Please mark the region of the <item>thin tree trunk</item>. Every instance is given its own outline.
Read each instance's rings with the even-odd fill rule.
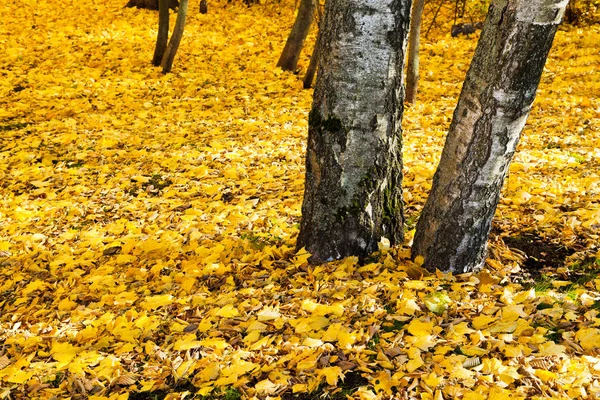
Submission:
[[[308,67],[305,76],[303,80],[303,88],[308,89],[312,87],[313,82],[316,71],[318,67],[319,58],[319,54],[321,30],[322,23],[323,19],[322,10],[318,0],[316,0],[317,21],[318,27],[318,32],[316,40]]]
[[[312,55],[311,56],[310,62],[303,80],[303,89],[309,89],[312,85],[316,71],[318,63],[320,42],[319,38],[320,34],[319,34],[315,43]]]
[[[301,0],[296,19],[281,55],[276,66],[280,67],[285,71],[295,71],[304,42],[309,32],[314,16],[316,5],[316,0]]]
[[[163,73],[167,73],[171,71],[174,58],[179,46],[184,31],[187,14],[188,4],[188,0],[181,0],[179,7],[176,21],[175,26],[165,53],[161,62],[161,66],[163,69]]]
[[[459,273],[477,269],[483,265],[486,254],[487,240],[505,176],[534,99],[546,59],[566,5],[567,0],[493,0],[471,66],[467,74],[429,197],[417,225],[412,252],[413,259],[422,255],[426,269],[438,269]]]
[[[129,0],[125,7],[136,7],[142,9],[159,10],[159,0]],[[168,4],[171,9],[175,10],[179,6],[178,0],[169,0]]]
[[[169,0],[159,0],[159,24],[156,44],[155,51],[153,57],[152,64],[155,66],[159,66],[161,62],[167,47],[169,30]]]
[[[298,250],[304,247],[312,254],[310,262],[314,264],[353,255],[363,258],[375,251],[382,237],[388,238],[393,245],[403,241],[401,126],[403,110],[403,66],[411,0],[328,0],[321,33],[319,67],[312,109],[309,115],[309,130],[306,166],[306,181],[301,224],[297,245]]]
[[[421,20],[424,4],[424,0],[415,0],[412,5],[411,18],[411,22],[409,36],[406,85],[406,101],[411,104],[415,103],[418,89],[419,73],[419,54],[420,40]]]

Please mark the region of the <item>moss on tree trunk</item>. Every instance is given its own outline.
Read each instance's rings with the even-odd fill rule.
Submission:
[[[408,27],[409,0],[328,0],[319,41],[319,71],[315,88],[313,107],[309,116],[309,129],[306,164],[306,182],[301,224],[297,247],[305,247],[312,255],[310,262],[317,263],[349,256],[367,257],[375,250],[382,237],[388,238],[393,245],[403,240],[401,127],[402,107],[404,97],[402,73]]]

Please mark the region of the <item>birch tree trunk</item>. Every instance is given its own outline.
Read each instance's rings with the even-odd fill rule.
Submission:
[[[187,14],[188,4],[188,0],[181,0],[179,7],[176,21],[171,38],[161,62],[161,66],[163,69],[163,73],[167,73],[171,71],[174,58],[179,46],[184,31]]]
[[[160,65],[166,49],[167,48],[169,29],[169,0],[159,0],[159,24],[156,44],[152,62],[155,67]]]
[[[407,67],[406,90],[406,101],[411,104],[415,103],[418,89],[419,73],[419,55],[420,41],[421,19],[424,6],[424,0],[415,0],[412,5],[409,38]]]
[[[412,252],[413,258],[423,256],[425,268],[461,273],[477,269],[485,262],[487,242],[492,220],[506,173],[536,94],[542,71],[556,31],[568,0],[493,0],[473,59],[465,80],[429,197],[417,225]]]
[[[403,66],[411,0],[327,0],[319,47],[319,67],[312,109],[309,116],[309,132],[306,165],[306,183],[297,248],[305,247],[312,255],[310,262],[314,264],[353,255],[364,258],[377,249],[377,244],[383,236],[393,244],[403,241],[401,126],[403,107]]]
[[[277,66],[282,68],[285,71],[295,71],[304,42],[309,32],[313,20],[316,7],[316,0],[301,0],[296,19],[281,55],[278,61]]]

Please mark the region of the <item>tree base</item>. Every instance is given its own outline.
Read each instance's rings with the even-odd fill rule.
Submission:
[[[142,9],[159,10],[158,0],[129,0],[125,7],[131,8],[134,7]],[[169,8],[176,9],[179,5],[179,0],[170,0],[169,4]]]

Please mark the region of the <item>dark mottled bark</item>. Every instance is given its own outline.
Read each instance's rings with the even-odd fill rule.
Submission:
[[[415,0],[412,5],[409,37],[408,50],[406,89],[406,101],[411,104],[415,103],[418,89],[419,73],[419,54],[420,40],[421,20],[424,4],[424,0]]]
[[[483,28],[483,22],[477,22],[473,24],[469,23],[460,23],[452,26],[451,31],[451,36],[456,37],[460,35],[464,35],[468,36]]]
[[[169,26],[169,7],[168,9],[169,0],[159,0],[159,24],[156,44],[152,62],[154,66],[159,66],[165,53],[167,46],[168,42]]]
[[[316,0],[301,0],[296,19],[281,55],[278,61],[277,66],[282,68],[285,71],[295,71],[304,42],[309,32],[311,24],[312,24],[316,7]]]
[[[175,55],[178,49],[184,31],[187,14],[188,4],[188,0],[181,0],[174,29],[170,40],[162,60],[161,62],[161,66],[163,70],[163,73],[167,73],[171,71],[171,70]]]
[[[504,179],[537,90],[543,68],[566,3],[561,0],[494,0],[491,5],[471,66],[467,74],[438,168],[434,177],[432,189],[417,225],[412,252],[413,258],[422,255],[426,269],[438,269],[459,273],[477,269],[484,264],[488,236]]]
[[[393,244],[403,242],[403,229],[401,127],[404,94],[403,89],[403,65],[409,18],[410,0],[328,0],[320,38],[319,68],[310,118],[306,166],[306,183],[302,212],[302,219],[297,247],[305,247],[312,255],[310,262],[317,263],[353,255],[364,258],[377,249],[377,243],[385,236]]]

